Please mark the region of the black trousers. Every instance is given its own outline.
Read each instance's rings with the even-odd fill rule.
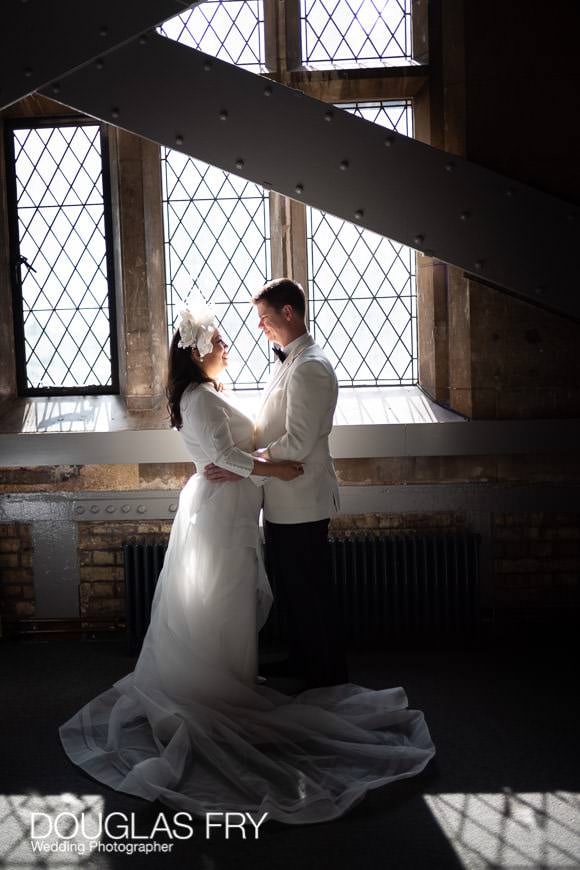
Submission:
[[[289,638],[289,668],[292,673],[305,678],[313,685],[330,685],[348,682],[348,677],[344,636],[332,587],[330,546],[328,539],[329,520],[294,524],[277,524],[264,521],[267,569],[277,598],[277,603],[286,616]]]

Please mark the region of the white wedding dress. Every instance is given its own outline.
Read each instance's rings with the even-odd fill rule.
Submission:
[[[211,461],[247,475],[252,463],[253,423],[232,402],[209,385],[186,389],[182,399],[183,437],[198,470],[183,488],[153,602],[151,620],[135,669],[88,703],[60,728],[60,739],[69,758],[97,780],[113,788],[201,816],[208,812],[236,811],[298,825],[336,819],[364,797],[366,791],[419,773],[436,753],[422,711],[410,709],[403,687],[374,690],[353,684],[309,689],[294,697],[257,683],[257,629],[266,617],[271,599],[261,563],[258,523],[264,479],[246,477],[239,482],[209,483],[203,476],[204,465]]]

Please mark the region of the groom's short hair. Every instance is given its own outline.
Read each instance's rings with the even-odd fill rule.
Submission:
[[[264,285],[258,293],[253,297],[252,302],[255,304],[259,302],[265,302],[274,308],[279,311],[286,305],[289,305],[304,319],[306,308],[306,303],[304,291],[300,284],[288,278],[280,278],[271,281]]]

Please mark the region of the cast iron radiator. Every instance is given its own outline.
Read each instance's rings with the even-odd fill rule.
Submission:
[[[381,648],[406,640],[413,643],[469,636],[480,624],[479,534],[461,531],[452,533],[331,539],[332,575],[336,604],[349,648]],[[123,545],[128,643],[133,652],[140,646],[148,626],[153,596],[167,546],[166,542],[152,542],[134,540]],[[275,600],[268,621],[260,633],[261,642],[271,644],[286,641],[287,629],[283,608],[278,606],[274,578],[270,578]]]

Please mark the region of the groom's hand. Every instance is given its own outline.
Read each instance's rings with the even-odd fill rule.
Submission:
[[[212,463],[210,463],[204,467],[204,476],[209,480],[214,482],[229,481],[238,481],[243,479],[243,476],[238,475],[226,469],[220,467]]]

